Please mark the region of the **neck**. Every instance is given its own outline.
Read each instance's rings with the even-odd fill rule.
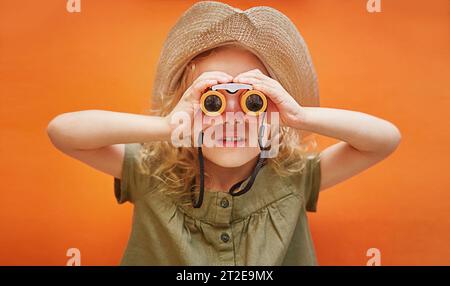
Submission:
[[[238,167],[223,167],[216,164],[210,161],[205,158],[204,164],[209,176],[205,178],[205,188],[210,189],[219,190],[224,192],[228,192],[231,187],[238,182],[244,180],[250,176],[253,171],[257,161],[257,157],[256,157],[243,165]]]

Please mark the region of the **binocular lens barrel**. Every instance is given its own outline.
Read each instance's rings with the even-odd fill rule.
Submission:
[[[210,95],[205,99],[204,104],[206,109],[211,112],[215,112],[219,111],[222,105],[222,101],[220,97],[216,95]]]
[[[256,116],[260,113],[265,111],[267,107],[267,100],[264,94],[256,90],[249,90],[241,96],[240,104],[243,111],[247,114]],[[200,106],[204,114],[211,116],[217,116],[221,114],[225,110],[226,104],[226,100],[224,95],[217,91],[210,90],[203,94],[200,100]]]
[[[250,111],[254,112],[258,112],[263,106],[263,101],[259,95],[255,94],[251,94],[251,95],[247,97],[245,102],[246,106]]]

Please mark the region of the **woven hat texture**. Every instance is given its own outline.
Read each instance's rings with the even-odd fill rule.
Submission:
[[[256,55],[264,65],[272,78],[276,79],[294,98],[301,106],[319,106],[319,98],[316,73],[307,47],[295,24],[285,15],[276,9],[265,6],[253,7],[244,11],[221,2],[209,1],[202,1],[195,4],[185,11],[169,32],[161,51],[153,87],[153,99],[156,103],[167,100],[169,95],[177,88],[184,68],[196,55],[213,48],[232,43],[237,44],[247,49]]]

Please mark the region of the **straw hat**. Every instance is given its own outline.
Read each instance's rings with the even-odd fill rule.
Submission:
[[[271,77],[277,80],[294,98],[301,106],[319,106],[319,99],[316,74],[308,49],[302,37],[296,27],[289,18],[274,8],[263,6],[253,7],[244,11],[220,2],[203,1],[195,4],[185,11],[170,31],[164,44],[161,52],[153,88],[153,96],[156,103],[164,102],[176,89],[185,67],[196,55],[213,48],[231,43],[240,45],[254,53],[265,66]]]

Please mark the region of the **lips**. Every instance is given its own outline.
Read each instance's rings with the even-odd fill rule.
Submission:
[[[237,147],[244,146],[247,141],[247,136],[246,132],[241,132],[240,128],[228,128],[231,126],[227,126],[227,127],[224,125],[215,130],[215,139],[216,137],[215,142],[217,142],[219,146],[230,147]],[[223,129],[221,133],[220,130],[222,127],[223,127]]]
[[[244,138],[239,136],[228,136],[220,138],[216,141],[231,142],[240,142],[244,141]]]
[[[244,146],[246,141],[245,137],[235,135],[233,136],[226,136],[218,138],[216,141],[218,144],[218,146],[229,147],[235,147]]]

